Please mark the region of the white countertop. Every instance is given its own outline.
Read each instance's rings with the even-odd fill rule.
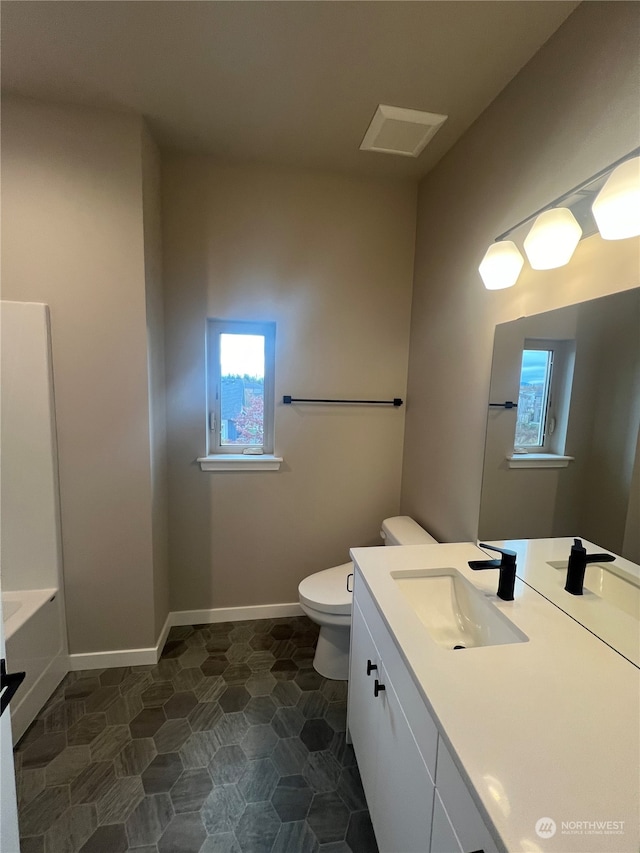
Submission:
[[[640,670],[520,580],[515,584],[515,601],[505,602],[496,597],[499,569],[471,571],[466,562],[487,557],[474,544],[455,544],[351,549],[351,553],[428,706],[485,816],[508,853],[606,853],[637,853],[640,845]],[[453,651],[437,645],[430,637],[391,576],[392,571],[454,567],[530,638],[528,642]],[[624,821],[624,834],[595,834],[573,822]],[[557,823],[556,835],[542,840],[535,832],[535,823],[546,816]],[[571,822],[573,831],[561,822]]]

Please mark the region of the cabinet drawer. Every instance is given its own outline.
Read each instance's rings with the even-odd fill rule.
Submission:
[[[354,600],[358,605],[373,637],[381,659],[398,695],[402,697],[402,707],[431,779],[435,781],[438,730],[425,705],[425,701],[415,685],[406,663],[402,657],[376,605],[356,567],[354,593]]]
[[[466,853],[480,850],[484,853],[498,853],[498,849],[466,785],[441,737],[438,746],[436,781],[437,790],[462,849]]]

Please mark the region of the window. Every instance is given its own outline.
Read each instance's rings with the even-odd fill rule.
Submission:
[[[531,453],[543,453],[564,454],[569,403],[571,391],[574,355],[574,341],[525,340],[520,371],[519,394],[514,441],[514,449]]]
[[[549,418],[550,388],[553,369],[553,349],[523,349],[521,368],[515,439],[515,448],[540,449],[544,448],[548,429],[552,429],[553,424]]]
[[[275,324],[216,320],[209,320],[207,341],[209,430],[208,454],[269,454],[273,452]]]

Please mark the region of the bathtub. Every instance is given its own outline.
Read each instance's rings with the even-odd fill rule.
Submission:
[[[26,677],[11,702],[12,737],[15,745],[33,721],[69,669],[67,649],[63,598],[55,588],[18,591],[2,591],[2,606],[6,645],[7,669],[12,672],[25,671]]]

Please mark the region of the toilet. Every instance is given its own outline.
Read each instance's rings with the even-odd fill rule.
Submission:
[[[337,680],[348,680],[352,596],[353,562],[348,562],[316,573],[302,580],[298,588],[300,605],[305,614],[320,627],[313,665],[317,672],[328,679]],[[386,545],[438,544],[434,538],[408,516],[398,516],[385,519],[382,523],[380,535]]]

